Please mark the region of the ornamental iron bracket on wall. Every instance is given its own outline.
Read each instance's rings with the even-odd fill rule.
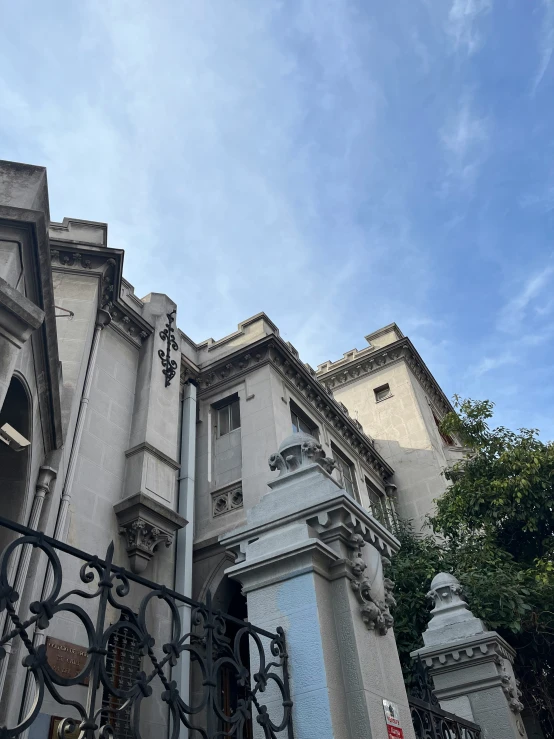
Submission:
[[[171,350],[178,351],[179,347],[174,337],[174,329],[172,324],[174,324],[176,309],[166,314],[168,321],[165,326],[164,330],[160,331],[160,338],[166,342],[166,351],[159,349],[158,352],[163,368],[162,372],[165,376],[165,387],[168,387],[176,373],[177,367],[177,362],[171,358]]]

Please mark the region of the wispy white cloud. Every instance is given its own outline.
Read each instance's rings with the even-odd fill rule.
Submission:
[[[506,352],[492,357],[484,357],[476,366],[469,368],[468,375],[474,375],[472,376],[480,377],[490,372],[498,369],[507,365],[516,363],[518,361],[516,356],[510,352]]]
[[[500,311],[497,327],[500,331],[512,333],[520,330],[522,321],[527,317],[532,306],[537,307],[535,302],[554,278],[554,266],[549,265],[539,272],[536,272],[525,280],[517,293],[510,298]],[[538,306],[539,309],[544,306]]]
[[[554,211],[554,184],[548,183],[540,188],[521,196],[520,201],[520,205],[525,208],[533,209],[543,214],[547,214]]]
[[[477,51],[483,42],[482,36],[478,26],[478,24],[482,17],[492,9],[492,0],[453,0],[448,17],[447,24],[447,31],[453,42],[455,50],[460,51],[462,50],[471,55]]]
[[[489,118],[476,112],[472,97],[466,92],[459,101],[456,110],[449,115],[447,122],[440,135],[447,162],[447,171],[444,186],[446,190],[450,189],[453,183],[464,189],[470,189],[474,184],[478,176],[481,167],[487,157],[491,130],[491,124]]]
[[[543,17],[538,48],[539,56],[539,62],[537,70],[532,83],[531,92],[535,94],[549,67],[554,49],[554,0],[542,0],[543,12]]]

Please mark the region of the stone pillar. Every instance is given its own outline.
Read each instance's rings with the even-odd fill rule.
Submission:
[[[413,739],[414,735],[392,626],[393,584],[382,572],[400,543],[388,531],[342,489],[330,475],[335,462],[325,457],[321,445],[308,435],[299,433],[287,438],[270,460],[270,468],[280,472],[259,504],[247,512],[247,525],[221,537],[221,543],[236,554],[236,563],[225,572],[241,583],[247,599],[249,621],[272,632],[281,625],[286,635],[293,709],[294,739],[381,739],[388,736],[382,700],[392,701],[398,707],[404,738]],[[270,715],[283,715],[278,696],[258,695],[260,702],[266,704]]]
[[[124,498],[113,507],[120,525],[120,533],[125,536],[131,570],[138,573],[145,571],[157,550],[161,555],[162,547],[170,547],[176,531],[186,525],[186,520],[177,513],[177,486],[180,401],[180,354],[175,327],[176,305],[164,294],[152,293],[144,298],[143,318],[153,325],[155,330],[143,343],[140,352],[130,443],[131,447],[125,452],[126,460]]]
[[[512,666],[515,655],[514,651],[497,632],[487,630],[483,622],[471,613],[462,595],[462,586],[452,574],[440,573],[433,579],[429,596],[434,602],[431,621],[423,635],[424,647],[411,653],[413,657],[418,656],[425,662],[434,681],[436,695],[443,709],[479,724],[486,739],[519,739],[527,736],[520,714],[523,708]]]

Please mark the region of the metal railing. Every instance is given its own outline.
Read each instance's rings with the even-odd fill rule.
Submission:
[[[413,682],[409,696],[409,703],[414,730],[417,739],[482,739],[481,729],[477,724],[445,711],[441,708],[434,691],[433,683],[428,671],[419,656],[415,662],[412,676]]]
[[[0,737],[7,739],[18,736],[34,723],[47,697],[67,715],[59,723],[57,731],[59,739],[78,731],[80,739],[107,739],[124,735],[147,739],[148,732],[141,734],[141,708],[148,699],[162,701],[170,717],[168,737],[178,739],[181,723],[188,728],[191,739],[249,738],[253,717],[262,728],[265,739],[276,739],[277,734],[293,739],[285,637],[280,627],[273,633],[213,608],[209,592],[205,603],[194,601],[164,586],[141,577],[113,563],[114,544],[110,543],[104,560],[21,525],[0,517],[0,526],[21,535],[7,546],[0,557],[0,613],[7,612],[6,628],[0,640],[0,660],[9,658],[4,646],[10,643],[34,684],[35,697],[26,714],[13,727],[0,727]],[[32,639],[33,630],[46,631],[58,615],[75,620],[83,634],[86,662],[75,675],[64,677],[54,670],[48,659],[46,645]],[[52,574],[52,587],[46,599],[30,603],[28,614],[21,614],[18,607],[21,597],[9,581],[11,565],[19,556],[22,547],[31,547],[46,555]],[[170,673],[186,654],[199,678],[195,698],[186,703]],[[159,626],[152,618],[152,606],[161,602],[170,614],[170,637],[162,642],[155,637]],[[114,663],[114,643],[118,649],[123,643],[136,651],[136,658],[126,655],[122,665],[134,665],[122,680]],[[179,609],[183,604],[190,607],[192,627],[188,633],[183,633]],[[280,714],[277,720],[262,702],[262,696],[270,684],[270,706]],[[64,576],[84,585],[62,592]],[[66,571],[75,559],[81,562],[77,575]],[[59,553],[67,555],[63,569]]]

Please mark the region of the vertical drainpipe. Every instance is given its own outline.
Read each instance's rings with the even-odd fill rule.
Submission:
[[[70,454],[54,531],[53,538],[62,540],[70,504],[78,454],[87,413],[94,372],[99,347],[101,331],[111,322],[111,315],[104,309],[98,309],[96,319],[94,332],[85,377]],[[21,702],[20,719],[28,714],[35,696],[35,691],[30,679],[30,675],[27,673]],[[53,582],[53,571],[50,562],[47,566],[40,601],[45,600],[52,588]],[[35,628],[33,639],[33,644],[35,648],[46,641],[46,636],[44,632]],[[28,729],[20,734],[20,739],[28,739]]]
[[[196,385],[190,380],[185,384],[182,406],[180,463],[180,471],[178,481],[178,512],[188,521],[187,526],[177,532],[176,551],[175,590],[189,598],[192,596],[192,578],[194,518],[195,466],[196,440],[196,416],[197,394]],[[190,705],[190,653],[186,651],[181,653],[181,657],[175,669],[174,675],[180,695],[184,702]],[[182,634],[189,633],[191,628],[191,613],[189,605],[181,604],[178,608],[181,621]],[[188,739],[188,730],[181,722],[180,727],[179,739]]]
[[[31,509],[27,523],[28,528],[37,530],[40,522],[41,513],[46,495],[49,493],[52,482],[56,479],[57,469],[46,464],[40,468]],[[27,578],[33,547],[29,545],[24,545],[15,569],[14,588],[19,593],[23,592]],[[9,641],[4,646],[6,655],[0,664],[0,696],[3,690],[9,662],[12,652],[13,643]],[[12,626],[12,621],[5,610],[0,617],[0,635],[5,636]],[[12,605],[14,612],[18,615],[21,599]],[[55,451],[50,457],[56,456]]]

